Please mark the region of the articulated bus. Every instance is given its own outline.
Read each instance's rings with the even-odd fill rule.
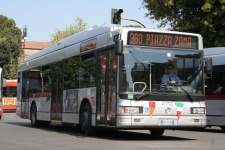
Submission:
[[[10,110],[10,111],[14,110],[14,111],[16,110],[17,102],[17,80],[11,80],[3,79],[3,92],[2,103],[2,107],[3,111],[6,111]]]
[[[121,129],[138,129],[149,130],[153,136],[161,136],[165,129],[196,128],[202,128],[206,126],[206,115],[204,79],[204,64],[211,64],[204,60],[202,36],[198,34],[186,33],[171,31],[164,31],[142,28],[112,27],[101,27],[95,29],[84,31],[69,37],[61,41],[54,45],[32,55],[19,65],[18,74],[17,101],[18,99],[17,113],[20,117],[30,119],[33,126],[47,126],[52,123],[77,125],[86,135],[90,135],[94,134],[96,128]],[[165,69],[168,64],[174,65],[181,82],[173,85],[161,83],[161,77],[166,71]]]
[[[3,88],[2,90],[3,81],[2,68],[0,68],[0,121],[2,117],[2,111],[3,113],[2,106],[2,96]]]
[[[210,79],[206,79],[206,104],[207,112],[206,110],[207,120],[207,126],[219,126],[225,133],[225,47],[216,47],[212,48],[208,48],[204,49],[205,58],[206,57],[211,57],[212,59],[213,68],[212,72],[212,76]]]

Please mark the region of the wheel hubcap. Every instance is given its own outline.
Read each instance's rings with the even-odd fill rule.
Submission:
[[[85,129],[87,128],[88,116],[88,114],[86,110],[83,114],[83,125]]]
[[[32,112],[31,118],[33,124],[35,121],[35,112],[33,107]]]

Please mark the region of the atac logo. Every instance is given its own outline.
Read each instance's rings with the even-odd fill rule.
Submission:
[[[171,112],[171,108],[170,107],[166,107],[165,109],[165,113],[168,114],[172,113]]]

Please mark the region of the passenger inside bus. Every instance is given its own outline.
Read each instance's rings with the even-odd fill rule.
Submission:
[[[174,70],[174,66],[172,64],[168,64],[170,65],[167,65],[166,69],[166,73],[163,75],[161,79],[163,85],[164,84],[180,84],[181,82],[179,77],[175,74]]]
[[[216,88],[214,88],[213,94],[225,94],[225,77],[223,74],[222,79],[219,79],[219,81],[213,83],[216,84]]]

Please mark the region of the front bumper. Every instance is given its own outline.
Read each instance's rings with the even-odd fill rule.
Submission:
[[[201,128],[206,126],[206,116],[202,115],[203,116],[183,116],[178,119],[176,116],[135,116],[129,117],[131,116],[118,116],[117,119],[117,127],[126,128],[168,128],[174,129],[179,128]]]

